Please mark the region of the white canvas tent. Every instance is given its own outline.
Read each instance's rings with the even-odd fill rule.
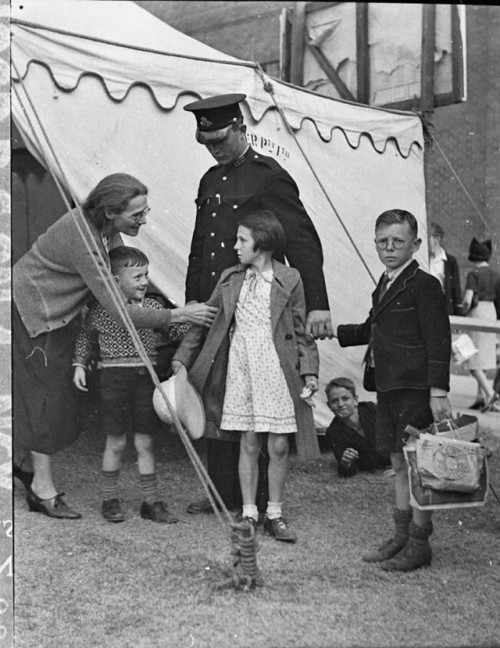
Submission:
[[[194,117],[181,108],[190,101],[219,93],[240,92],[248,96],[243,108],[251,143],[258,151],[275,157],[296,179],[303,201],[322,239],[325,259],[324,267],[333,319],[336,323],[360,321],[366,317],[374,281],[382,271],[373,244],[373,226],[376,216],[385,209],[397,207],[410,210],[417,218],[425,242],[426,226],[422,127],[417,115],[366,107],[325,98],[269,78],[253,63],[231,58],[173,29],[131,2],[72,0],[28,0],[12,3],[12,55],[13,74],[12,115],[31,153],[59,177],[56,155],[67,181],[80,201],[103,176],[118,171],[130,172],[150,187],[148,224],[132,243],[144,249],[151,260],[151,275],[156,286],[177,303],[182,304],[188,253],[195,215],[194,200],[200,178],[213,161],[208,152],[194,140]],[[364,349],[340,349],[336,341],[321,341],[321,385],[335,375],[347,375],[360,382]],[[315,421],[325,427],[332,417],[319,394]],[[426,266],[426,244],[416,259]]]

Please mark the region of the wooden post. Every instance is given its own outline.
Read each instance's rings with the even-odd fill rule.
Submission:
[[[359,103],[370,104],[370,71],[369,48],[369,36],[368,21],[369,3],[365,2],[361,3],[357,1],[356,6],[356,43],[357,91],[357,99]]]
[[[424,122],[429,130],[433,127],[434,93],[434,75],[435,65],[434,61],[435,45],[436,9],[436,4],[422,4],[422,45],[421,82],[420,103],[419,108],[422,113]],[[427,138],[426,145],[430,145],[430,140]]]
[[[303,85],[303,72],[304,54],[305,36],[306,14],[306,2],[295,2],[294,11],[294,16],[292,29],[291,48],[290,82],[299,86]]]

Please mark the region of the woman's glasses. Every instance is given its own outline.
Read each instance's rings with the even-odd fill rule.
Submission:
[[[135,223],[138,223],[149,214],[150,210],[149,206],[143,210],[129,216]]]

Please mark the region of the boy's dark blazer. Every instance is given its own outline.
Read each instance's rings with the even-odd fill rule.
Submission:
[[[449,391],[449,372],[451,352],[451,334],[446,302],[440,283],[436,278],[418,268],[417,261],[412,261],[395,280],[378,304],[381,280],[372,295],[372,308],[366,321],[362,324],[348,324],[338,326],[338,340],[342,347],[370,344],[365,360],[364,388],[370,391],[386,391],[405,388],[414,389],[426,389],[434,386]],[[370,367],[369,357],[370,346],[373,350],[375,369]]]

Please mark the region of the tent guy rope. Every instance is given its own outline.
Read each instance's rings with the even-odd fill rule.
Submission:
[[[78,201],[67,181],[64,172],[27,90],[20,77],[15,62],[11,60],[12,65],[18,77],[25,96],[62,177],[65,182],[72,200],[76,206],[76,213],[72,209],[59,179],[47,163],[47,166],[69,213],[73,213],[75,217],[75,223],[86,248],[90,253],[99,274],[109,291],[115,305],[123,320],[123,324],[130,335],[140,358],[144,363],[150,374],[154,384],[160,391],[171,415],[177,432],[181,438],[197,474],[205,490],[219,522],[234,544],[234,534],[223,519],[223,514],[234,530],[234,524],[231,516],[208,474],[187,433],[184,429],[162,386],[154,367],[145,350],[123,301],[118,287],[112,277],[107,263],[98,247],[94,245],[93,238]],[[15,84],[13,84],[13,90],[22,109],[36,141],[41,150],[40,141],[24,103]]]

